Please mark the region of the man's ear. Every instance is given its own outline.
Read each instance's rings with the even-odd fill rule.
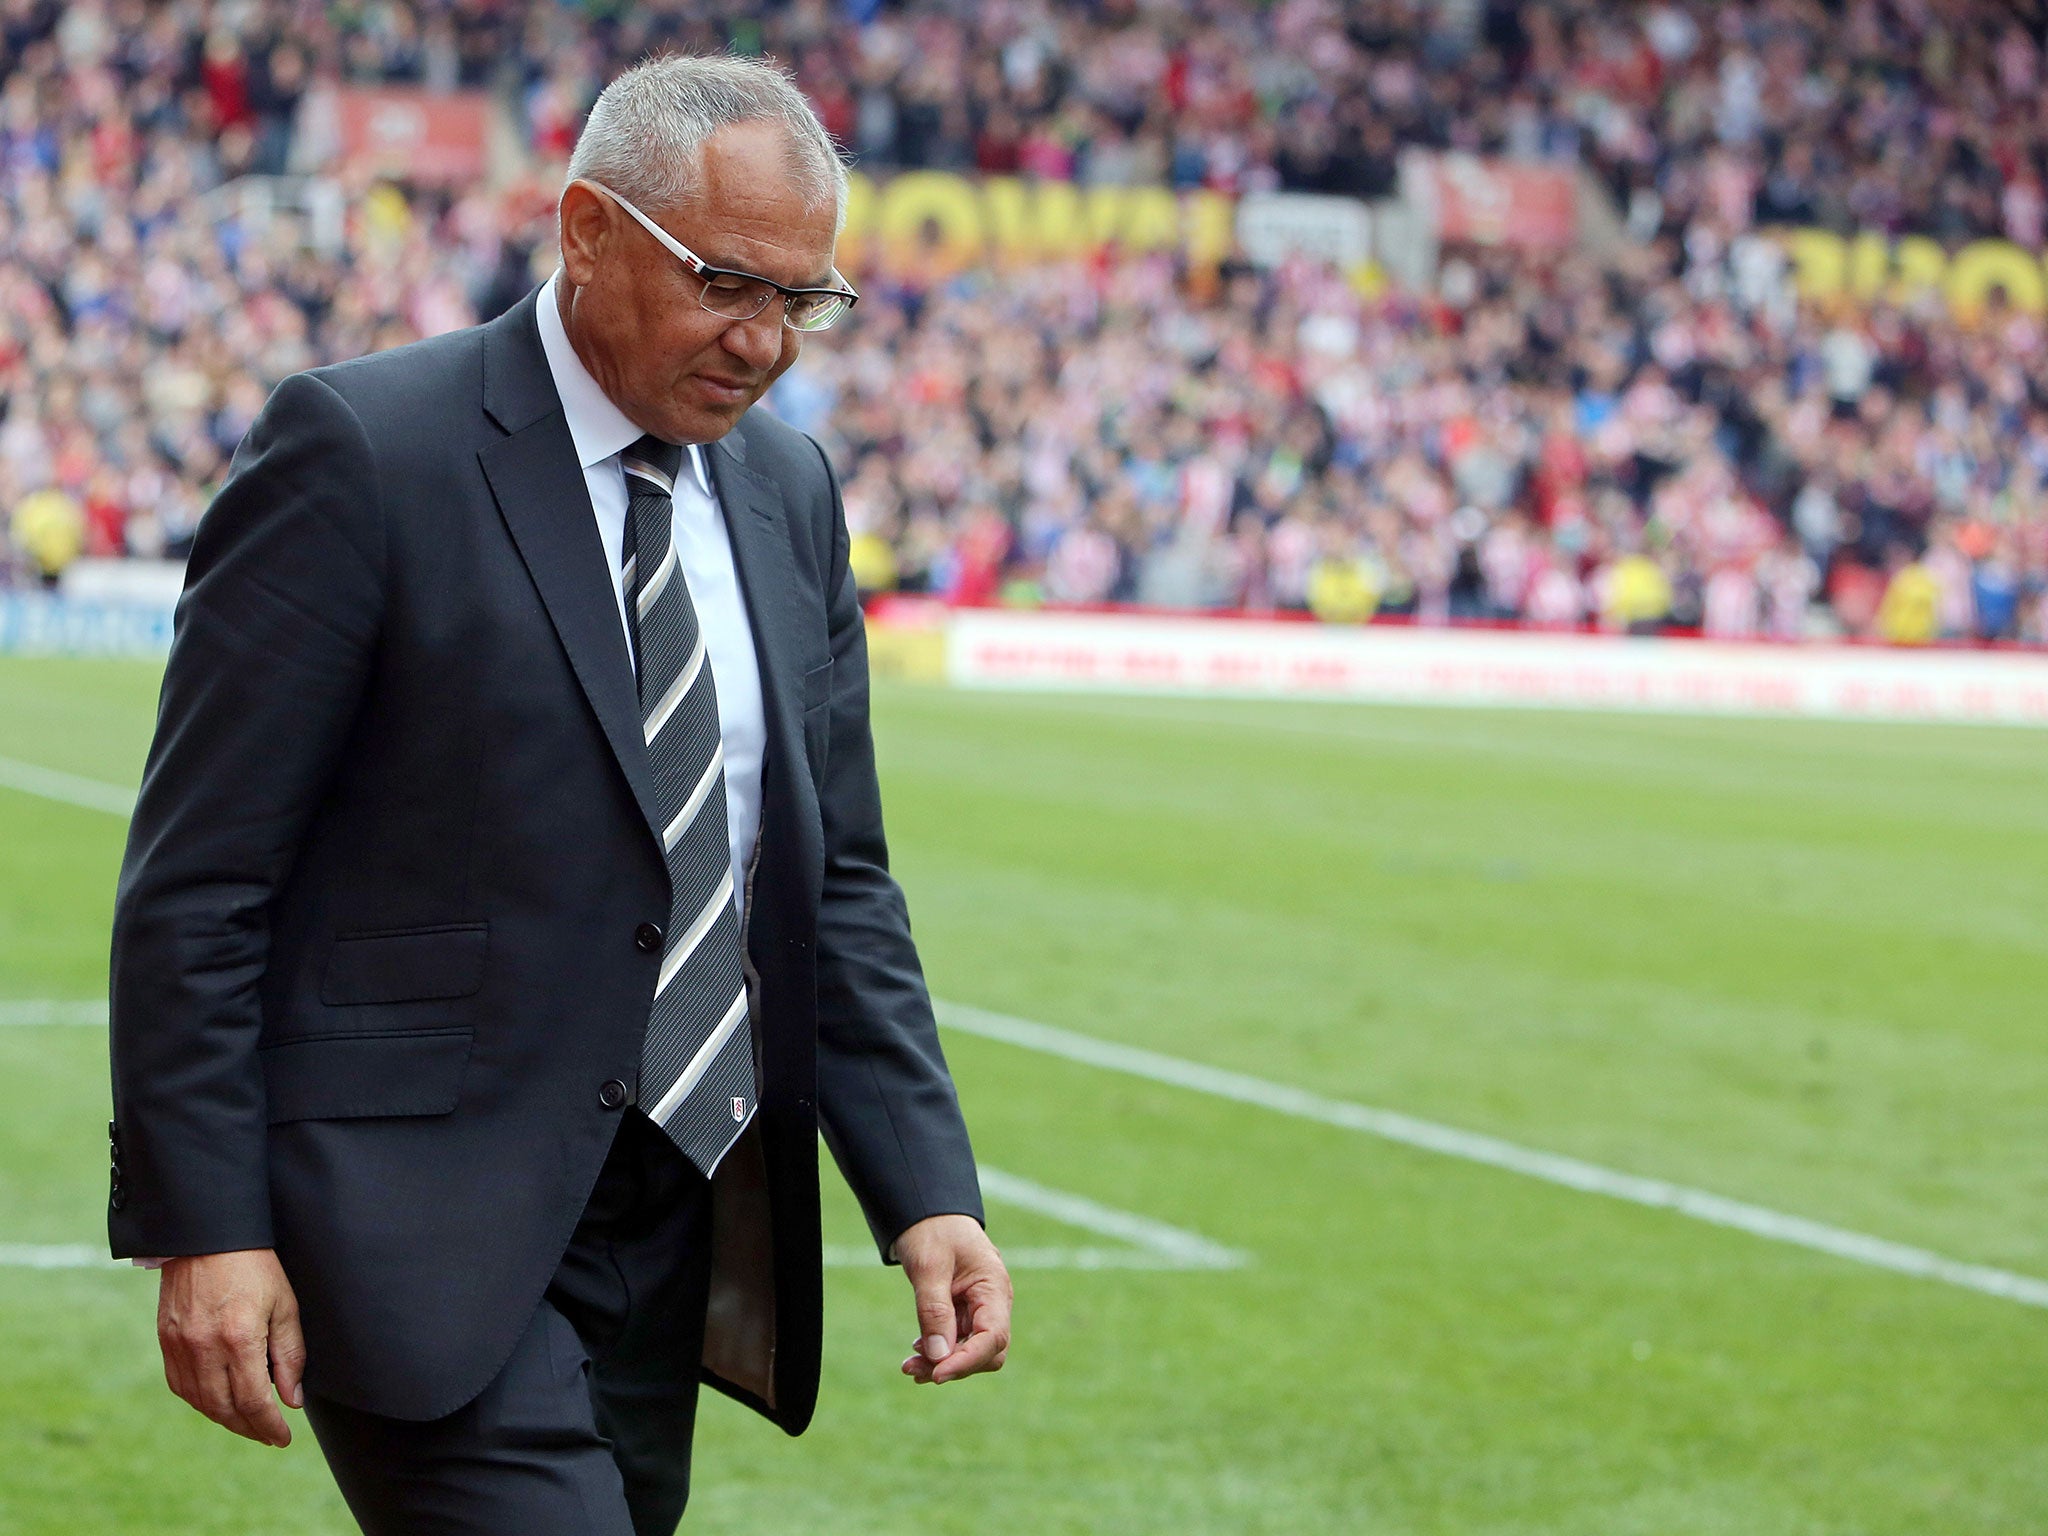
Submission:
[[[602,195],[579,181],[572,181],[564,188],[559,205],[560,243],[564,274],[572,285],[579,288],[587,286],[592,282],[612,236],[611,208]]]

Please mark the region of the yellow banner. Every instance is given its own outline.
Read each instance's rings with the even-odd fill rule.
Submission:
[[[1778,232],[1791,261],[1795,285],[1802,298],[1824,302],[1845,297],[1860,302],[1908,303],[1930,292],[1938,293],[1958,319],[1974,320],[1998,292],[2012,308],[2035,315],[2048,311],[2048,274],[2041,257],[2012,242],[1996,239],[1978,240],[1951,252],[1930,237],[1908,236],[1895,239],[1869,232],[1848,237],[1813,227]]]
[[[1088,258],[1110,247],[1121,254],[1174,253],[1200,272],[1214,269],[1235,247],[1236,200],[1208,189],[1180,194],[1160,186],[1083,186],[1066,182],[914,171],[879,180],[858,172],[852,175],[839,260],[850,271],[874,268],[941,276],[969,268]],[[1803,299],[1908,302],[1934,291],[1959,318],[1974,319],[1997,292],[2014,308],[2032,314],[2048,313],[2048,271],[2042,257],[2008,241],[1985,238],[1950,252],[1931,238],[1865,233],[1847,237],[1816,227],[1775,231],[1790,258],[1796,288]]]
[[[893,269],[944,274],[975,266],[1085,258],[1111,246],[1121,253],[1173,252],[1198,268],[1213,268],[1230,254],[1234,239],[1235,199],[1209,190],[1180,194],[1159,186],[1089,186],[1005,177],[974,178],[946,172],[920,171],[901,174],[881,182],[857,172],[852,177],[840,250],[841,266],[857,269],[877,263]]]

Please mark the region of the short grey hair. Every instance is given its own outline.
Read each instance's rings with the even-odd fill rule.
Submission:
[[[742,122],[767,121],[780,124],[788,135],[791,169],[809,208],[833,205],[838,225],[844,226],[848,174],[836,146],[790,75],[772,62],[729,55],[669,55],[646,60],[618,76],[598,95],[568,165],[568,178],[599,182],[648,212],[673,210],[688,201],[701,168],[701,145],[719,129]]]

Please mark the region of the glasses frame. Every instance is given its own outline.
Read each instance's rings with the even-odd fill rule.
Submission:
[[[859,295],[834,265],[830,272],[838,287],[790,287],[755,273],[714,266],[704,261],[625,197],[603,184],[587,178],[577,178],[582,184],[600,192],[619,206],[683,264],[687,270],[702,281],[699,305],[719,318],[739,323],[752,320],[765,310],[773,298],[764,298],[761,305],[748,315],[729,315],[714,309],[707,303],[711,283],[718,278],[735,278],[764,285],[783,300],[783,325],[801,334],[813,334],[832,328],[858,301]],[[797,298],[830,297],[843,301],[843,306],[826,324],[807,328],[794,324],[789,308]]]

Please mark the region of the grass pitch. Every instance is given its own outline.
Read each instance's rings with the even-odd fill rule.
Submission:
[[[878,692],[877,726],[894,846],[935,991],[944,997],[1673,1180],[1974,1261],[2047,1276],[2048,734],[1943,728],[977,695],[895,687]],[[1440,1533],[1444,1536],[2011,1536],[2048,1531],[2048,1313],[966,1036],[947,1042],[984,1159],[1011,1174],[1205,1236],[1251,1256],[1240,1270],[1034,1270],[1019,1274],[1019,1343],[1002,1377],[933,1392],[894,1375],[914,1328],[901,1276],[878,1269],[831,1272],[825,1384],[817,1428],[792,1443],[719,1400],[707,1402],[689,1530],[712,1533]],[[131,1270],[0,1267],[0,1533],[349,1532],[308,1436],[282,1454],[231,1439],[164,1393],[152,1339],[153,1279]],[[0,1026],[0,1246],[97,1242],[104,1190],[105,1036],[93,1027]],[[0,788],[0,999],[98,998],[120,818]],[[0,660],[0,758],[132,785],[151,727],[156,676],[145,665]],[[1102,1245],[1044,1216],[991,1207],[1004,1246]],[[829,1211],[831,1241],[862,1241],[849,1198]]]

